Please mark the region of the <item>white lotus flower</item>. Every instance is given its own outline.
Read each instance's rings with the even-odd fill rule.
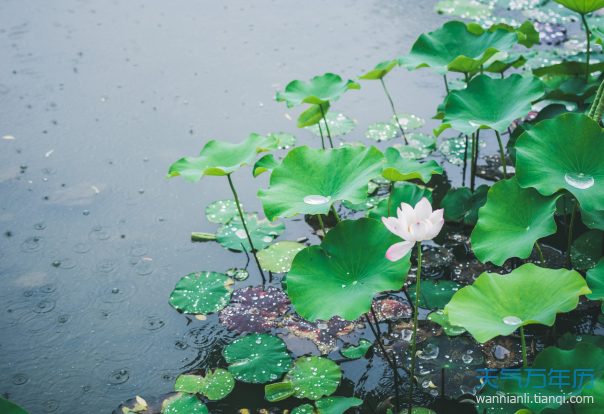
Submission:
[[[393,217],[382,217],[382,221],[389,231],[405,240],[404,242],[396,243],[389,248],[386,254],[386,258],[392,261],[396,261],[404,257],[418,241],[431,240],[440,232],[444,224],[444,219],[443,217],[444,209],[433,211],[430,202],[424,197],[416,204],[415,209],[406,203],[401,203],[401,207],[397,209],[397,218]]]

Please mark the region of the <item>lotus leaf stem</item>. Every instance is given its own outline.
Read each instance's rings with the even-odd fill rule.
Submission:
[[[545,263],[542,251],[537,241],[535,241],[535,245],[538,251],[540,257],[541,267],[544,268],[545,268]]]
[[[504,180],[507,180],[507,171],[506,166],[505,153],[499,132],[495,130],[500,150],[501,156],[501,160],[503,168],[503,176]]]
[[[381,339],[378,335],[375,329],[370,321],[368,313],[365,313],[365,316],[372,332],[376,338],[376,340],[386,359],[388,364],[393,370],[396,376],[399,376],[399,380],[403,381],[402,380],[396,369],[396,364],[395,366],[396,360],[394,364],[393,364],[384,347],[382,343]]]
[[[380,80],[390,102],[394,116],[404,139],[405,140],[405,144],[408,145],[408,140],[407,142],[406,136],[402,127],[399,121],[393,102],[386,88],[386,87],[382,77]]]
[[[520,327],[521,340],[522,348],[523,361],[523,365],[526,369],[527,365],[527,359],[526,344],[525,337],[524,333],[523,326]]]
[[[572,213],[571,218],[569,231],[568,238],[568,242],[566,256],[567,265],[567,269],[570,270],[572,269],[571,262],[571,256],[570,254],[572,245],[573,229],[576,212],[579,204],[578,199],[577,199],[574,204]]]
[[[501,79],[504,79],[504,74],[505,73],[501,72]]]
[[[325,150],[324,137],[322,131],[322,129],[320,125],[320,121],[317,125],[318,125],[321,137],[322,143],[322,149]]]
[[[323,108],[321,105],[319,105],[323,118],[326,127],[327,133],[330,143],[332,149],[334,148],[328,125]]]
[[[571,403],[571,407],[573,414],[577,414],[576,407],[575,403]]]
[[[394,182],[391,182],[390,187],[390,192],[388,200],[388,217],[391,217],[391,202],[394,189]]]
[[[595,98],[590,109],[589,116],[590,118],[595,119],[596,108],[598,107],[601,99],[604,88],[604,80],[600,85],[599,87]]]
[[[586,85],[588,84],[589,80],[590,70],[589,72],[590,48],[590,39],[591,33],[584,14],[581,14],[581,18],[582,18],[586,33],[587,41],[587,46],[586,67],[586,72],[585,79]]]
[[[412,410],[412,403],[414,384],[414,376],[416,353],[417,332],[418,322],[419,295],[420,291],[421,267],[421,241],[417,242],[418,260],[417,272],[416,285],[416,293],[414,313],[413,334],[412,342],[411,363],[410,378],[409,395],[409,399],[408,414],[411,414]]]
[[[447,95],[450,93],[447,80],[446,75],[445,73],[444,78],[444,79]]]
[[[484,65],[481,65],[480,68],[481,75],[484,74]]]
[[[235,199],[235,202],[237,206],[241,220],[247,236],[248,240],[249,241],[252,253],[255,251],[250,235],[245,222],[245,217],[241,209],[241,206],[239,202],[238,196],[234,187],[231,179],[230,174],[226,174],[232,191]]]
[[[474,155],[476,150],[476,137],[475,139],[476,134],[472,132],[472,137],[471,158],[471,191],[474,192],[475,180],[476,168],[476,164]]]
[[[569,237],[568,236],[567,218],[566,201],[566,195],[563,195],[563,212],[564,228],[565,238]]]
[[[602,94],[601,93],[594,115],[593,119],[597,122],[600,123],[602,116],[604,112],[604,95]],[[595,105],[595,101],[594,99],[594,104],[591,105]]]
[[[395,397],[395,407],[397,414],[399,411],[399,406],[400,408],[399,399],[398,380],[398,376],[396,370],[396,360],[393,355],[394,362],[392,367],[395,372],[394,375]],[[379,336],[381,339],[382,334],[379,327],[379,322],[376,314],[373,307],[373,303],[372,302],[370,310],[373,317],[376,329]]]
[[[320,214],[317,214],[318,219],[322,230],[323,232],[323,237],[327,236],[326,235],[326,233],[324,225]]]
[[[201,242],[205,241],[216,240],[217,238],[215,234],[206,233],[200,232],[192,232],[191,235],[191,240],[194,241]]]
[[[342,221],[340,219],[335,208],[334,203],[333,205],[332,203],[331,208],[338,223]]]

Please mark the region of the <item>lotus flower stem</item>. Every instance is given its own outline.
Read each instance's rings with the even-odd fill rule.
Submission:
[[[476,148],[476,140],[475,138],[476,134],[472,132],[472,136],[471,165],[471,191],[474,192],[475,179],[476,169],[475,154]]]
[[[393,370],[396,376],[402,381],[402,379],[398,373],[396,369],[396,361],[393,363],[387,353],[383,345],[380,337],[373,326],[369,318],[369,317],[368,313],[365,313],[365,317],[367,320],[368,325],[369,325],[372,332],[376,338],[376,340],[386,359],[388,364]]]
[[[410,378],[409,399],[408,414],[411,414],[412,410],[412,403],[414,384],[414,376],[416,353],[417,332],[418,322],[419,295],[420,291],[421,267],[421,241],[417,242],[418,259],[418,263],[417,270],[415,303],[414,312],[413,335],[412,342],[411,363]]]
[[[444,78],[444,79],[447,95],[450,93],[447,80],[446,75],[445,73]]]
[[[597,107],[595,111],[593,119],[597,122],[600,123],[602,116],[604,112],[604,98],[603,100],[604,95],[600,95],[600,98],[598,102]],[[595,105],[595,101],[594,99],[594,103]]]
[[[567,267],[568,270],[572,270],[571,261],[571,257],[570,253],[572,245],[573,229],[576,212],[579,204],[578,199],[577,199],[574,204],[572,213],[571,218],[569,231],[568,238],[568,242],[566,255]]]
[[[238,196],[234,187],[229,173],[227,176],[231,189],[232,190],[239,213],[240,217],[250,245],[252,253],[255,251],[249,232],[246,225],[244,217],[238,198]]]
[[[332,149],[334,148],[328,125],[322,105],[319,105],[323,118],[326,127],[327,133],[330,143]]]
[[[500,136],[499,131],[495,130],[500,150],[501,156],[501,160],[503,168],[503,176],[504,180],[507,180],[507,171],[506,166],[505,153]]]
[[[544,268],[545,268],[545,264],[543,254],[541,249],[537,241],[535,241],[535,245],[538,251],[540,257],[541,267]]]
[[[316,124],[319,126],[319,130],[321,135],[322,145],[322,149],[325,150],[324,137],[322,131],[322,127],[321,129],[320,123]]]
[[[595,119],[596,108],[599,106],[599,103],[601,99],[604,88],[604,80],[600,85],[599,87],[595,98],[590,109],[589,116],[590,118]]]
[[[524,332],[523,327],[522,325],[519,330],[520,330],[521,338],[522,349],[523,361],[523,366],[526,367],[527,367],[527,359],[526,344]]]
[[[590,49],[590,37],[591,33],[584,14],[581,14],[581,18],[582,18],[586,33],[587,41],[587,46],[586,67],[586,72],[585,79],[586,85],[588,84],[589,80],[590,71],[589,71]]]
[[[335,208],[334,204],[331,205],[332,212],[333,212],[336,219],[338,223],[342,221],[340,219]]]
[[[565,238],[569,237],[568,236],[567,218],[566,201],[566,195],[563,195],[563,212],[564,228]]]
[[[480,68],[481,75],[484,74],[484,65],[481,65]]]
[[[504,74],[505,73],[501,72],[501,79],[504,79]]]
[[[389,100],[393,111],[394,116],[404,139],[405,140],[405,144],[408,145],[408,140],[407,142],[406,136],[402,127],[399,121],[393,102],[386,88],[386,87],[382,77],[380,80]]]
[[[394,182],[391,182],[390,187],[390,192],[388,200],[388,217],[392,216],[391,215],[391,205],[392,197],[394,189]]]

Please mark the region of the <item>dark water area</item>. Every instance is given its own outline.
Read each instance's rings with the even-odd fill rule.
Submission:
[[[148,398],[173,391],[176,376],[194,368],[227,368],[221,353],[225,345],[241,335],[228,331],[213,314],[205,322],[178,313],[167,302],[177,280],[190,273],[246,267],[246,254],[231,252],[216,243],[191,243],[191,231],[215,233],[218,226],[205,220],[205,207],[215,201],[233,198],[226,177],[207,177],[194,185],[182,179],[165,179],[170,164],[183,156],[196,156],[210,139],[240,143],[250,133],[288,132],[298,137],[298,145],[321,146],[312,132],[295,128],[301,108],[288,109],[273,98],[289,81],[332,72],[350,80],[374,67],[377,63],[407,53],[420,33],[437,29],[450,18],[433,12],[434,1],[191,1],[59,1],[4,0],[0,6],[0,154],[0,393],[32,413],[109,413],[136,395]],[[418,132],[430,133],[441,121],[430,119],[445,96],[443,79],[427,69],[408,72],[398,67],[386,80],[399,112],[413,113],[428,121]],[[371,142],[364,135],[369,124],[388,121],[392,113],[379,82],[362,82],[362,90],[348,92],[331,108],[359,122],[354,131],[335,140]],[[336,395],[368,399],[374,406],[392,393],[392,374],[377,355],[367,359],[342,363],[343,379]],[[207,405],[212,413],[273,407],[292,408],[304,402],[293,398],[272,404],[264,400],[264,386],[239,383],[228,398]],[[232,176],[246,211],[263,213],[257,189],[268,188],[268,173],[253,179],[251,166],[243,167]],[[437,203],[450,187],[462,185],[462,168],[452,165],[436,150],[430,157],[443,165],[447,172],[431,184]],[[313,245],[321,242],[301,216],[283,220],[287,228],[277,241],[307,237]],[[285,341],[294,356],[321,354],[308,339],[290,338]],[[232,286],[236,289],[263,284],[257,267],[249,265],[250,278]],[[415,404],[439,408],[439,399],[417,392]],[[494,135],[483,134],[489,144],[483,154],[498,154]],[[588,315],[583,315],[585,331],[602,328]],[[474,412],[468,404],[452,404],[448,412]],[[349,343],[374,336],[361,330],[349,336]],[[349,218],[363,216],[339,206],[340,215]],[[377,144],[381,150],[402,139]],[[434,277],[451,278],[451,268]],[[268,285],[280,287],[279,274]]]

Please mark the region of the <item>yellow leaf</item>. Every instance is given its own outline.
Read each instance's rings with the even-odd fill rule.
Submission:
[[[207,320],[207,317],[205,315],[201,314],[196,314],[195,317],[196,319],[201,320]]]
[[[145,407],[147,407],[147,404],[145,400],[139,396],[136,396],[136,401],[141,405]]]

